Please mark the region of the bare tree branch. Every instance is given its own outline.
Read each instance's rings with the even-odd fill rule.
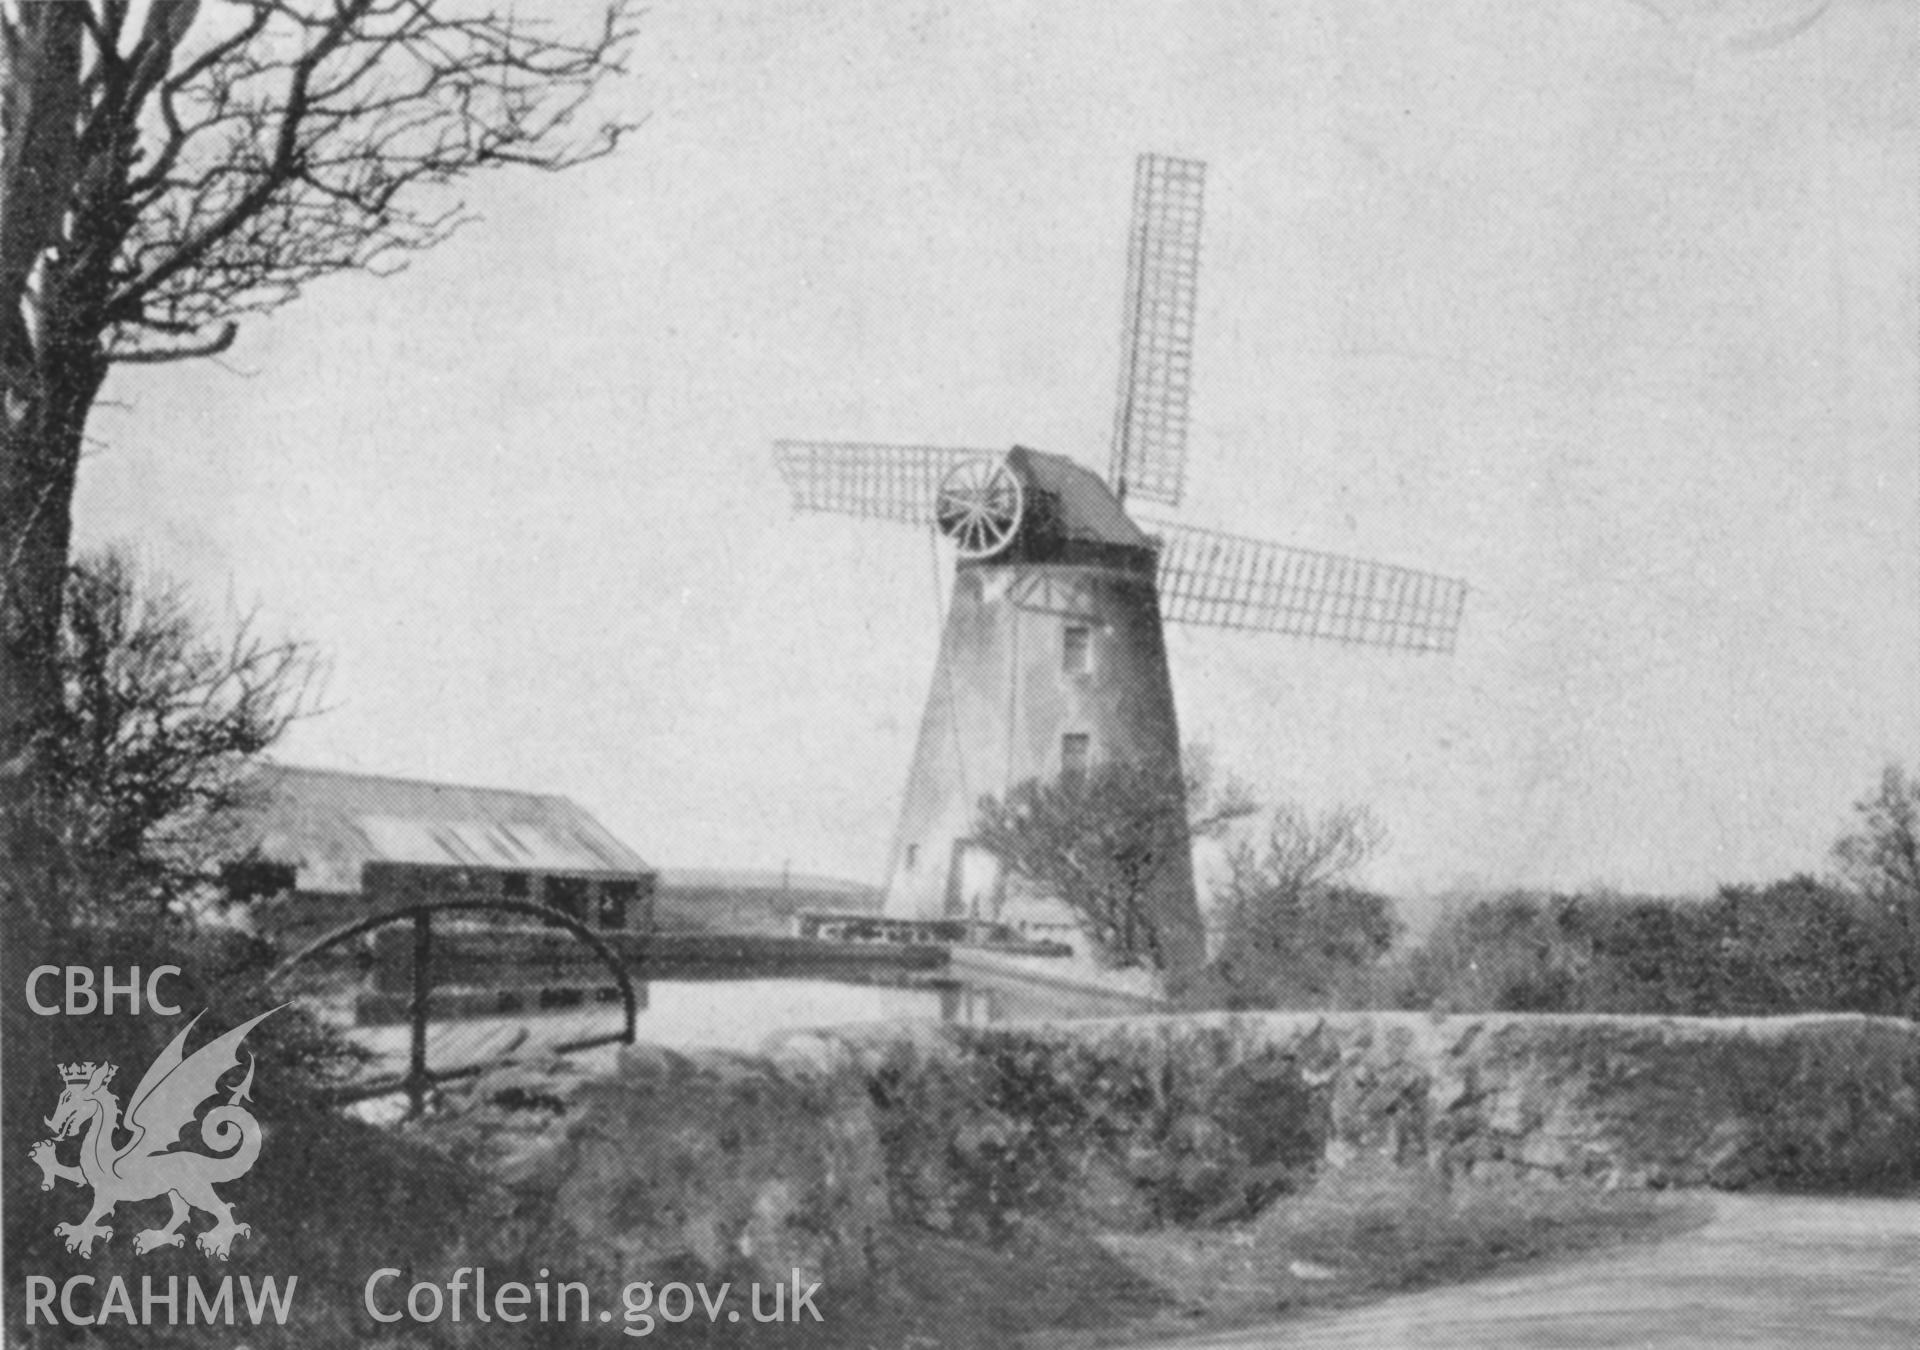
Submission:
[[[558,170],[606,155],[636,123],[607,116],[581,121],[609,80],[620,76],[635,27],[629,0],[612,0],[574,32],[462,0],[247,0],[244,4],[205,6],[194,0],[154,0],[136,26],[121,3],[88,2],[33,8],[69,11],[86,78],[65,84],[70,103],[48,113],[73,129],[75,163],[47,177],[65,188],[39,198],[70,222],[64,241],[43,221],[34,238],[52,247],[74,304],[65,307],[117,360],[142,349],[157,323],[205,328],[283,304],[320,276],[431,247],[468,218],[456,202],[432,199],[437,191],[475,170],[507,164]]]
[[[1177,868],[1189,868],[1191,840],[1214,832],[1255,809],[1244,786],[1231,780],[1217,789],[1212,782],[1210,758],[1202,747],[1188,749],[1185,764],[1118,761],[1096,764],[1083,774],[1048,782],[1033,780],[1015,786],[1004,797],[981,800],[974,834],[980,844],[1001,858],[1009,872],[1066,904],[1079,917],[1090,938],[1118,964],[1164,964],[1163,918],[1155,903]]]
[[[238,325],[229,320],[222,322],[218,330],[210,336],[170,348],[149,346],[112,354],[112,360],[119,364],[158,364],[217,355],[231,347],[238,334]]]
[[[252,615],[243,615],[223,637],[208,630],[178,586],[144,577],[124,552],[111,551],[85,557],[72,569],[62,643],[64,699],[52,753],[58,791],[51,797],[52,826],[86,906],[164,908],[208,883],[213,865],[225,855],[236,811],[246,804],[248,766],[296,720],[311,711],[318,668],[312,651],[303,643],[265,638]]]
[[[506,164],[560,170],[610,153],[633,124],[602,107],[635,35],[634,0],[56,0],[0,0],[0,563],[0,902],[16,899],[61,923],[61,850],[28,812],[7,805],[44,798],[45,729],[59,716],[61,615],[68,591],[72,506],[90,413],[115,362],[152,364],[216,356],[234,343],[239,322],[292,301],[309,284],[344,270],[389,275],[472,219],[452,190],[465,175]],[[545,3],[550,21],[518,19],[520,3]]]
[[[1900,765],[1887,765],[1875,792],[1855,805],[1858,827],[1835,844],[1834,853],[1845,879],[1860,893],[1901,914],[1920,937],[1920,779],[1911,778]]]
[[[1322,1005],[1344,979],[1366,969],[1384,955],[1398,930],[1389,900],[1352,884],[1359,872],[1385,842],[1384,831],[1367,808],[1349,805],[1332,808],[1316,816],[1289,802],[1273,810],[1259,847],[1242,838],[1227,851],[1227,878],[1215,896],[1211,916],[1216,937],[1215,972],[1223,981],[1230,1006]]]

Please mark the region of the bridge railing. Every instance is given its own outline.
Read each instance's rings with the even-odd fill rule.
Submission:
[[[398,929],[410,933],[404,961],[406,1066],[401,1072],[379,1069],[334,1091],[332,1099],[343,1104],[405,1093],[408,1116],[419,1115],[436,1085],[481,1073],[528,1040],[524,1025],[515,1033],[500,1020],[585,1000],[588,990],[615,996],[621,1007],[617,1029],[587,1030],[541,1043],[544,1053],[575,1053],[607,1045],[634,1043],[641,999],[624,960],[601,936],[569,914],[537,903],[493,898],[445,898],[390,907],[330,930],[283,960],[266,976],[270,986],[297,997],[302,978],[324,970],[334,972],[334,996],[340,996],[338,976],[344,971],[352,982],[347,992],[357,1015],[364,999],[382,997],[381,984],[392,982],[393,964],[375,953],[391,954],[393,945],[376,939],[381,930]],[[576,972],[559,985],[541,985],[538,971],[518,970],[527,949],[549,942],[557,929],[588,949],[584,962],[604,968],[606,979],[582,981]],[[497,1014],[482,1036],[434,1035],[436,989],[445,1005],[439,1019],[443,1030],[475,1025],[471,1019]],[[469,980],[478,965],[491,976],[484,984],[455,989],[440,975],[457,966]],[[480,926],[456,927],[449,915],[483,913],[493,921]],[[521,928],[500,924],[502,914],[535,921]],[[372,965],[375,989],[359,987],[363,968]],[[444,920],[437,938],[436,919]]]

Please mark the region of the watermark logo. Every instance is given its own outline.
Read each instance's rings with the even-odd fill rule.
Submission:
[[[200,1121],[200,1138],[213,1154],[171,1150],[204,1103],[217,1095],[219,1079],[238,1066],[242,1039],[277,1008],[252,1018],[186,1056],[182,1051],[198,1015],[157,1055],[128,1100],[123,1118],[117,1096],[109,1089],[118,1066],[92,1062],[59,1066],[65,1087],[47,1124],[54,1134],[33,1146],[30,1156],[42,1171],[44,1191],[61,1179],[93,1190],[92,1207],[79,1223],[59,1223],[54,1230],[69,1250],[91,1259],[95,1241],[106,1244],[114,1230],[103,1222],[119,1204],[166,1198],[173,1208],[163,1227],[141,1229],[132,1239],[135,1254],[184,1245],[183,1228],[196,1208],[213,1217],[214,1225],[196,1236],[196,1246],[209,1256],[228,1260],[235,1238],[252,1234],[250,1225],[236,1221],[232,1209],[212,1188],[247,1174],[261,1150],[261,1126],[241,1102],[249,1101],[255,1063],[249,1053],[245,1077]],[[77,1166],[59,1161],[59,1144],[80,1135]],[[122,1146],[113,1141],[122,1131],[132,1135]]]

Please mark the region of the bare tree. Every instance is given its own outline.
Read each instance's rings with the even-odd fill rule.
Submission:
[[[1878,790],[1855,805],[1858,828],[1835,843],[1834,854],[1842,875],[1852,889],[1881,907],[1898,922],[1911,941],[1920,941],[1920,779],[1910,778],[1900,765],[1888,765],[1883,771]]]
[[[1084,772],[1048,782],[1030,780],[1015,786],[1003,799],[987,797],[981,800],[975,831],[977,842],[998,856],[1010,872],[1063,902],[1079,916],[1090,938],[1118,965],[1164,965],[1163,941],[1153,899],[1173,867],[1185,865],[1193,838],[1212,836],[1255,809],[1244,785],[1230,779],[1216,785],[1205,748],[1191,747],[1181,764],[1124,760],[1094,764]]]
[[[43,736],[60,706],[57,646],[70,545],[71,504],[89,414],[113,365],[175,361],[219,353],[234,341],[239,320],[291,301],[307,283],[339,271],[387,272],[447,237],[466,217],[443,189],[470,172],[508,164],[560,170],[610,152],[627,125],[593,112],[596,93],[621,67],[633,30],[630,0],[552,5],[573,27],[517,18],[510,0],[317,0],[0,0],[0,784],[6,789],[2,864],[10,891],[57,889],[58,851],[14,805],[41,794]]]
[[[1334,996],[1342,980],[1374,964],[1389,948],[1397,930],[1390,900],[1353,884],[1359,872],[1385,842],[1385,832],[1367,808],[1344,804],[1314,815],[1291,803],[1272,812],[1262,841],[1239,840],[1227,851],[1227,877],[1214,899],[1215,972],[1226,985],[1225,996],[1236,1003],[1270,1005],[1290,1000],[1323,1001]]]
[[[248,802],[246,776],[253,761],[276,742],[295,718],[310,710],[316,675],[316,657],[302,642],[263,638],[251,617],[242,617],[223,635],[202,619],[177,585],[144,576],[123,551],[84,555],[71,567],[61,635],[63,706],[49,741],[50,830],[74,887],[74,911],[95,916],[159,915],[211,879],[213,867],[228,854],[235,814]]]
[[[1347,881],[1385,844],[1385,832],[1368,807],[1340,804],[1315,816],[1292,802],[1277,806],[1270,816],[1262,848],[1257,848],[1248,840],[1239,840],[1229,854],[1229,866],[1235,877],[1266,890],[1299,893]]]

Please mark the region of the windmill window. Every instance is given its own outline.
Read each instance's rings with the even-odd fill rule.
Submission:
[[[1064,627],[1062,655],[1062,671],[1070,675],[1086,675],[1091,673],[1092,659],[1092,632],[1090,626],[1079,624],[1070,624]]]
[[[1068,733],[1062,736],[1061,749],[1061,777],[1063,781],[1078,782],[1084,778],[1090,757],[1090,736],[1085,733]]]
[[[905,851],[905,869],[911,871],[916,867],[918,855],[918,844],[908,844]]]

